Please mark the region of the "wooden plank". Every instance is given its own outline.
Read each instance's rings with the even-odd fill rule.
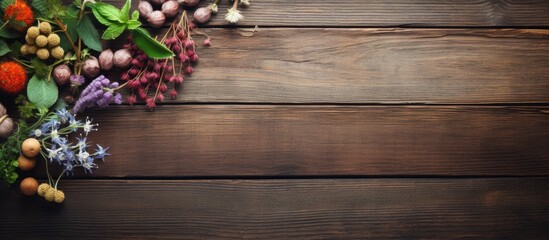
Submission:
[[[110,181],[67,181],[60,186],[66,193],[66,202],[60,206],[46,203],[43,199],[23,197],[18,191],[1,188],[0,208],[2,213],[0,220],[0,235],[1,239],[58,238],[98,238],[127,239],[144,238],[167,239],[217,239],[236,238],[259,239],[390,239],[542,239],[548,235],[549,215],[549,178],[506,178],[502,179],[378,179],[266,180],[128,181],[124,180]]]
[[[252,26],[365,26],[371,27],[390,26],[410,26],[414,27],[425,26],[438,27],[442,26],[465,27],[501,27],[510,26],[521,27],[525,26],[532,27],[544,27],[549,26],[549,3],[545,1],[533,0],[524,1],[496,0],[463,0],[458,2],[449,0],[421,0],[417,1],[397,0],[386,1],[382,0],[367,1],[359,0],[340,0],[336,1],[324,0],[262,0],[260,1],[251,1],[251,5],[248,9],[242,8],[242,14],[246,17],[239,25]],[[229,2],[223,0],[219,8],[219,15],[212,18],[208,26],[222,26],[227,25],[223,18],[227,11]],[[121,7],[124,1],[116,0],[106,0],[104,1]],[[202,6],[206,6],[212,1],[202,1]],[[133,1],[133,9],[137,7],[139,1]]]
[[[216,38],[212,47],[199,49],[201,59],[192,76],[187,78],[179,102],[243,102],[292,103],[425,103],[429,104],[528,103],[549,103],[549,30],[534,30],[406,29],[263,29],[254,35],[250,29],[208,29],[207,32]],[[120,74],[113,74],[112,79],[118,79]]]
[[[257,176],[394,175],[488,175],[547,176],[549,172],[549,107],[428,107],[294,106],[244,105],[175,105],[161,107],[154,112],[145,112],[143,105],[132,109],[128,107],[112,107],[94,112],[91,116],[100,124],[100,131],[92,134],[90,140],[111,147],[112,156],[88,177],[129,177]],[[44,176],[44,169],[40,168],[33,176]]]

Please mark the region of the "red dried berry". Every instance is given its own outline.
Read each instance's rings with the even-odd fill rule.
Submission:
[[[155,103],[153,98],[147,98],[146,103],[147,107],[151,110],[152,110],[156,107],[156,103]]]
[[[159,102],[163,102],[165,97],[164,97],[163,93],[159,93],[156,97],[156,98]]]
[[[122,73],[120,79],[123,81],[128,81],[130,78],[128,73]]]
[[[191,74],[193,73],[193,68],[191,66],[187,66],[185,70],[186,73],[190,75]]]
[[[177,97],[177,91],[175,89],[171,89],[173,90],[170,90],[169,94],[172,99],[176,99]]]
[[[167,87],[166,84],[162,83],[162,85],[161,85],[159,90],[163,93],[167,91]]]
[[[206,46],[210,46],[211,45],[211,41],[210,38],[208,38],[204,40],[203,45]]]
[[[145,88],[140,88],[139,87],[138,92],[140,99],[144,100],[147,99],[147,95],[144,89]]]
[[[193,62],[197,62],[199,59],[199,58],[198,54],[194,54],[190,56],[190,60]]]
[[[194,45],[194,41],[192,40],[186,40],[184,43],[185,48],[188,48],[186,49],[193,47]]]
[[[174,78],[174,83],[179,84],[183,83],[184,79],[185,78],[181,75],[177,76]]]
[[[136,97],[134,95],[130,95],[132,96],[127,97],[127,100],[128,104],[132,105],[137,102]]]
[[[128,72],[131,77],[135,77],[139,72],[139,70],[134,68],[133,68]]]
[[[145,84],[149,82],[149,80],[145,75],[145,74],[141,76],[139,80],[142,84]]]
[[[181,49],[180,45],[177,45],[173,46],[172,50],[176,53],[178,53],[182,50]]]

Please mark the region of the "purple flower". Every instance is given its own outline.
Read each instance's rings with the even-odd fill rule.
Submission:
[[[86,108],[97,107],[107,107],[110,103],[121,104],[122,102],[122,97],[113,96],[114,92],[114,88],[118,87],[118,83],[114,82],[112,83],[105,76],[101,75],[92,81],[82,92],[80,96],[73,109],[74,112],[83,112]]]
[[[84,85],[85,80],[84,76],[78,75],[71,75],[70,77],[70,81],[73,86],[77,86],[77,87],[82,85],[83,83]]]

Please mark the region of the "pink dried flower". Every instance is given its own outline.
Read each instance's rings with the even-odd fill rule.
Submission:
[[[171,89],[173,90],[170,90],[169,94],[171,98],[172,99],[176,99],[178,94],[177,95],[177,91],[175,89]]]
[[[132,96],[127,97],[127,100],[128,104],[132,105],[137,102],[135,95],[130,95]]]
[[[185,70],[186,73],[190,75],[191,74],[193,73],[193,68],[191,66],[187,66]]]
[[[153,98],[147,98],[146,102],[146,106],[150,109],[148,110],[153,110],[156,106],[156,104]]]

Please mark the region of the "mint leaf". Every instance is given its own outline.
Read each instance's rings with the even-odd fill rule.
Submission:
[[[58,88],[56,84],[53,80],[49,80],[38,78],[35,74],[29,81],[27,88],[27,93],[29,100],[37,105],[36,106],[49,108],[55,103],[58,97]]]
[[[126,28],[126,25],[121,23],[116,23],[114,24],[109,26],[105,31],[102,36],[102,39],[109,40],[115,39],[116,38],[121,35]]]
[[[139,20],[139,16],[140,16],[138,11],[136,10],[135,9],[133,13],[132,14],[132,18],[130,19],[135,20]]]
[[[127,22],[129,19],[130,15],[129,13],[131,4],[131,0],[126,0],[125,4],[124,5],[120,11],[120,18],[123,22]]]
[[[93,23],[89,15],[84,15],[80,20],[77,25],[76,30],[79,36],[82,40],[85,45],[89,47],[89,48],[99,52],[102,51],[102,47],[98,32]],[[113,26],[115,25],[110,25]]]
[[[97,20],[103,25],[105,26],[109,26],[113,24],[114,23],[104,17],[99,12],[96,8],[92,6],[92,12]]]
[[[8,44],[2,40],[0,38],[0,56],[3,56],[11,51],[11,50]]]
[[[158,59],[167,58],[174,56],[173,52],[171,51],[165,46],[156,40],[152,38],[146,30],[142,28],[138,28],[131,31],[133,36],[134,42],[137,46],[139,48],[145,52],[145,54],[152,58]]]
[[[129,20],[127,23],[127,28],[131,30],[135,29],[141,26],[141,22],[137,20]]]
[[[98,20],[98,21],[104,25],[109,26],[115,22],[123,23],[125,22],[121,20],[121,17],[120,10],[113,6],[109,4],[106,4],[101,2],[97,2],[92,6],[92,10],[94,14],[94,15]],[[103,22],[107,19],[107,23]]]

